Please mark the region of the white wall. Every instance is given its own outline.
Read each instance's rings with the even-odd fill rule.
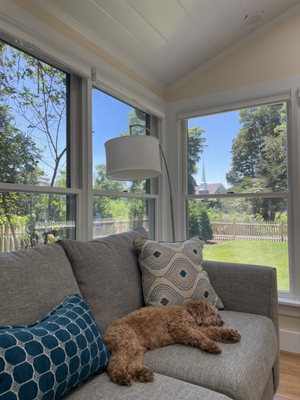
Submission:
[[[207,95],[257,84],[298,75],[300,74],[300,55],[299,48],[300,26],[300,11],[270,30],[248,43],[244,44],[239,48],[220,60],[214,64],[210,64],[207,68],[202,68],[196,71],[173,86],[168,92],[168,99],[172,101]]]

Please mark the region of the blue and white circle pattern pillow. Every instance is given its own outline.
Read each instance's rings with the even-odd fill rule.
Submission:
[[[96,323],[84,300],[78,294],[67,297],[43,319],[29,326],[0,327],[0,400],[46,400],[59,399],[73,388],[95,373],[104,371],[108,362],[109,354]]]

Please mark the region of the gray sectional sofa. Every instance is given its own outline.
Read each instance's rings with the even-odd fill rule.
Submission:
[[[145,358],[146,362],[155,372],[155,379],[153,383],[135,383],[130,387],[121,387],[111,382],[106,372],[93,377],[64,397],[69,400],[111,400],[115,399],[130,400],[230,400],[272,400],[278,384],[278,325],[276,272],[274,268],[213,262],[206,261],[203,265],[209,275],[211,283],[226,307],[221,313],[226,325],[238,329],[241,333],[241,342],[236,344],[221,344],[222,351],[221,355],[212,355],[191,347],[180,345],[174,345],[147,352]],[[136,231],[111,236],[89,242],[83,242],[72,240],[63,240],[59,243],[36,247],[8,254],[0,253],[0,325],[21,325],[38,320],[58,304],[69,294],[80,293],[92,312],[97,323],[103,334],[111,321],[143,306],[143,300],[140,270],[138,266],[137,255],[133,248],[133,240],[141,233]]]

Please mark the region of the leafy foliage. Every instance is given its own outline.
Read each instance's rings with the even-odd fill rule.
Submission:
[[[212,239],[213,235],[212,227],[211,226],[209,216],[206,205],[203,201],[191,200],[188,203],[188,212],[189,230],[188,237],[199,236],[203,238],[201,239],[208,240]]]
[[[240,121],[243,125],[237,137],[233,140],[232,149],[232,165],[231,169],[226,176],[227,180],[232,186],[232,191],[241,193],[275,192],[287,190],[287,160],[286,137],[286,108],[284,103],[248,108],[240,111]],[[277,213],[286,212],[286,205],[284,201],[280,199],[265,199],[263,198],[244,201],[245,211],[251,213],[255,216],[260,216],[265,220],[269,220],[274,221]]]
[[[0,131],[1,135],[0,146],[0,182],[30,184],[37,184],[42,173],[37,169],[38,161],[38,150],[33,140],[18,129],[17,129],[13,123],[13,117],[9,113],[9,107],[0,104]]]
[[[198,186],[194,176],[197,172],[197,164],[200,160],[204,149],[206,139],[203,136],[204,130],[199,127],[195,127],[188,130],[187,141],[187,163],[188,183],[187,181],[188,187],[188,193],[195,193],[195,187]]]
[[[56,179],[59,173],[64,170],[66,162],[66,108],[67,104],[66,97],[66,84],[67,74],[31,56],[4,43],[0,43],[0,87],[1,105],[10,109],[10,114],[15,116],[18,120],[19,129],[23,135],[32,140],[30,144],[34,143],[38,150],[38,161],[35,160],[35,165],[39,164],[48,175],[48,184],[52,186],[56,185]]]
[[[67,75],[63,72],[0,41],[0,155],[0,181],[4,182],[34,185],[66,186],[66,172],[65,168],[66,158],[66,81]],[[66,208],[63,196],[53,195],[30,194],[19,192],[1,192],[0,197],[0,223],[9,225],[14,238],[16,242],[15,226],[21,223],[25,224],[30,235],[34,234],[35,222],[53,218],[60,220],[66,217]]]
[[[240,121],[242,127],[237,137],[233,140],[232,149],[232,165],[231,169],[227,174],[227,180],[233,187],[238,184],[242,184],[245,178],[251,178],[263,177],[265,180],[265,188],[271,191],[286,190],[287,185],[286,160],[286,118],[285,105],[281,104],[275,104],[244,109],[240,111]],[[248,184],[252,181],[248,180]],[[276,174],[280,171],[279,175]]]

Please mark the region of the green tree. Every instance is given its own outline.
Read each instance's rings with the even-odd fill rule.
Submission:
[[[25,135],[15,127],[12,116],[9,115],[9,109],[6,105],[0,104],[0,155],[0,181],[9,183],[36,184],[42,174],[38,169],[38,150],[31,138]],[[25,193],[11,192],[1,192],[0,199],[0,223],[5,225],[9,224],[15,242],[17,245],[17,240],[14,223],[15,217],[28,214],[29,210],[28,198]],[[0,93],[0,99],[2,104],[2,96]]]
[[[211,226],[209,216],[207,209],[207,205],[202,201],[193,200],[189,200],[188,205],[188,211],[189,231],[188,233],[189,237],[200,236],[204,240],[208,240],[212,239],[213,235],[212,227]]]
[[[204,148],[206,139],[203,136],[204,130],[199,127],[195,127],[188,130],[187,141],[187,157],[188,189],[188,193],[192,194],[195,193],[195,188],[197,185],[194,175],[198,172],[197,165],[201,158]]]
[[[13,118],[9,114],[9,107],[0,103],[0,131],[1,135],[0,146],[0,182],[30,184],[32,185],[37,184],[42,173],[37,171],[39,153],[32,139],[17,129],[13,123]],[[1,100],[1,93],[0,95],[0,102]]]
[[[18,117],[23,132],[26,136],[34,138],[39,148],[39,156],[38,160],[39,164],[44,166],[47,171],[50,171],[49,180],[49,185],[54,186],[59,173],[65,167],[66,161],[66,144],[63,138],[62,132],[66,132],[66,109],[67,105],[66,96],[66,84],[67,74],[29,55],[0,41],[0,92],[2,96],[2,101],[11,108],[11,113]]]
[[[66,81],[67,75],[63,72],[0,41],[0,119],[1,129],[0,152],[0,181],[33,185],[44,184],[56,185],[66,162],[66,143],[61,133],[65,130],[66,122]],[[4,217],[10,225],[12,232],[15,238],[14,224],[17,220],[26,222],[32,235],[36,220],[57,216],[58,204],[58,196],[52,195],[47,196],[37,194],[31,195],[23,193],[2,193],[1,206],[2,223]],[[60,179],[60,186],[65,187],[67,182]],[[48,215],[45,215],[45,201],[47,197],[47,205]]]
[[[281,104],[275,104],[249,108],[240,111],[240,122],[242,126],[241,130],[233,141],[232,148],[232,165],[230,170],[226,176],[228,182],[233,186],[243,184],[243,180],[249,178],[265,178],[266,189],[275,190],[279,179],[281,187],[286,185],[286,133],[285,106]],[[281,172],[279,178],[274,179],[277,170],[279,163]]]
[[[94,212],[99,214],[103,218],[115,218],[126,217],[126,205],[123,199],[114,199],[107,196],[94,196]],[[98,190],[105,190],[114,192],[121,192],[126,191],[126,186],[124,182],[112,180],[107,178],[104,164],[99,164],[96,168],[96,177],[94,181],[94,188]]]
[[[232,186],[232,190],[236,192],[247,192],[251,193],[266,192],[287,191],[287,185],[286,114],[286,109],[285,104],[274,104],[244,109],[240,111],[240,120],[242,127],[232,144],[232,165],[230,170],[226,176],[227,180]],[[261,216],[265,220],[270,220],[274,221],[277,213],[286,211],[286,205],[284,201],[280,199],[252,199],[244,202],[244,209],[251,208],[253,215]]]
[[[126,191],[126,186],[124,182],[120,181],[118,181],[107,178],[106,173],[105,164],[100,164],[96,166],[96,176],[94,182],[94,188],[98,190],[104,190],[120,192]]]
[[[187,174],[188,194],[194,194],[197,183],[194,175],[199,171],[197,165],[199,162],[205,146],[206,139],[204,136],[204,130],[199,127],[195,127],[188,130],[187,141]],[[201,236],[204,240],[208,240],[212,238],[212,229],[210,223],[208,214],[205,206],[202,201],[190,200],[188,203],[188,223],[189,231],[188,233],[189,237],[194,236]]]

